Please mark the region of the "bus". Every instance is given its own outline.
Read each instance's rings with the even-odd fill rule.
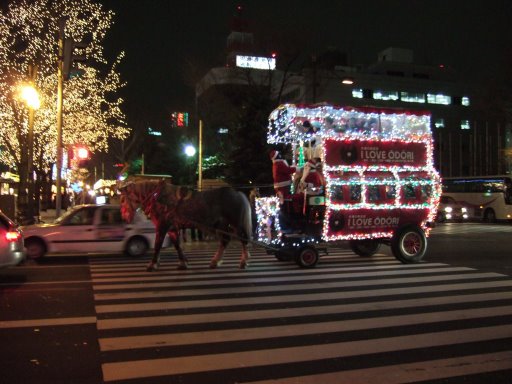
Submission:
[[[487,222],[494,222],[499,221],[512,220],[512,176],[500,175],[496,176],[447,177],[442,179],[442,195],[451,197],[468,208],[469,219],[478,219]]]

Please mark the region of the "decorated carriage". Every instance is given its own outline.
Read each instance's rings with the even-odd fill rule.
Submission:
[[[287,104],[279,107],[270,114],[267,142],[288,153],[288,159],[297,169],[296,182],[291,185],[289,194],[261,197],[256,200],[256,212],[258,221],[257,234],[258,241],[264,243],[279,260],[295,260],[301,267],[314,267],[319,259],[319,250],[340,242],[348,243],[351,249],[360,256],[370,256],[377,252],[381,244],[389,245],[394,256],[403,263],[419,262],[425,254],[427,247],[427,238],[434,223],[441,192],[440,179],[433,163],[433,145],[429,112],[423,112],[386,109],[341,107],[329,105],[297,105]],[[321,166],[323,185],[309,185],[297,176],[309,160],[317,158]]]

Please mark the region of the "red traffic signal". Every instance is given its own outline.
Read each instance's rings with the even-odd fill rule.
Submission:
[[[89,151],[87,148],[83,147],[78,147],[76,150],[77,158],[78,160],[82,160],[89,159],[90,155]]]

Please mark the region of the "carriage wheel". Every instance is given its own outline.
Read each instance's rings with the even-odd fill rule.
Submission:
[[[423,230],[416,226],[407,226],[397,231],[391,240],[391,250],[396,259],[405,264],[420,262],[426,252],[427,246],[427,242],[425,234]]]
[[[317,250],[312,246],[300,247],[296,254],[296,262],[300,267],[307,268],[312,268],[318,263],[319,259],[319,255]]]
[[[369,257],[374,255],[378,251],[380,247],[380,243],[376,240],[367,239],[365,240],[350,240],[350,247],[353,252],[362,257]]]

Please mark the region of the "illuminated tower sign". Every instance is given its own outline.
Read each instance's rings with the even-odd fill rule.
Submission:
[[[250,56],[236,55],[236,66],[243,68],[261,69],[268,70],[275,70],[276,66],[276,59],[273,54],[273,57],[262,57]]]

